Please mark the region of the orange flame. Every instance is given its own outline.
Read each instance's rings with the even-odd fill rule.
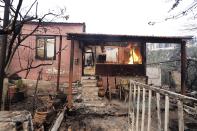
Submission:
[[[128,65],[129,64],[142,64],[142,59],[139,47],[131,47],[130,52],[130,56]]]

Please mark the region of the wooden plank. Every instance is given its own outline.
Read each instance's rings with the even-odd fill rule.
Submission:
[[[164,120],[165,118],[164,123],[164,131],[168,131],[169,123],[169,96],[167,95],[165,95],[165,116]]]
[[[151,106],[152,94],[152,90],[149,90],[149,93],[148,98],[149,96],[148,101],[148,124],[147,131],[151,131]]]
[[[144,126],[145,112],[145,96],[146,92],[145,88],[143,88],[143,92],[142,103],[142,113],[141,126],[141,131],[144,131]]]
[[[131,122],[132,117],[131,114],[132,116],[131,111],[131,100],[132,94],[131,96],[132,92],[131,84],[130,83],[129,92],[129,99],[128,103],[129,101],[128,106],[129,106],[128,111],[128,119],[129,131],[131,127],[131,124],[132,120]]]
[[[137,108],[136,121],[136,131],[138,131],[139,127],[139,112],[140,98],[140,88],[141,87],[137,86],[138,93],[137,94]]]
[[[55,122],[50,131],[58,131],[59,128],[62,122],[64,117],[65,109],[59,114],[59,115],[55,121]]]
[[[135,110],[136,100],[135,102],[136,96],[136,85],[134,83],[134,88],[133,99],[133,103],[132,107],[133,105],[133,109],[132,112],[133,114],[132,117],[133,115],[132,120],[132,130],[134,131],[135,127]]]
[[[178,119],[179,131],[184,131],[184,121],[183,108],[183,102],[179,100],[177,100],[178,112]]]
[[[158,126],[158,131],[161,131],[161,118],[160,105],[160,94],[158,93],[156,93],[156,96],[157,100],[156,98],[157,102],[157,114],[158,124],[157,122]]]
[[[145,76],[146,74],[145,69],[144,71],[145,65],[141,64],[118,64],[100,63],[96,63],[96,71],[95,69],[96,75],[111,76],[137,76],[135,75],[140,76]]]

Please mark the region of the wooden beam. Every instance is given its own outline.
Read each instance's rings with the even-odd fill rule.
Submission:
[[[58,62],[58,69],[57,82],[57,86],[56,91],[59,92],[59,86],[60,80],[60,76],[61,62],[61,57],[62,43],[62,37],[61,34],[59,39],[60,41],[59,45],[59,49]]]
[[[145,69],[143,69],[146,75],[146,43],[141,43],[141,51],[142,55],[141,53],[142,57],[142,64],[144,65],[143,68]]]
[[[60,112],[57,117],[54,123],[54,124],[50,130],[51,131],[58,131],[58,129],[59,129],[64,118],[64,115],[66,108],[64,108],[63,111]]]
[[[140,36],[122,35],[116,35],[98,34],[84,34],[72,33],[68,33],[67,39],[70,40],[77,40],[87,42],[98,43],[111,42],[125,42],[129,41],[136,42],[159,43],[178,43],[178,44],[182,42],[182,40],[185,40],[192,39],[192,37],[169,37],[151,36]]]
[[[72,99],[72,88],[73,74],[73,69],[74,55],[74,40],[71,40],[70,55],[70,60],[69,75],[69,82],[68,97],[68,108],[71,108],[73,106]]]
[[[181,94],[185,95],[183,94],[185,94],[186,86],[186,67],[187,69],[186,65],[187,61],[186,54],[186,43],[184,40],[181,44]]]

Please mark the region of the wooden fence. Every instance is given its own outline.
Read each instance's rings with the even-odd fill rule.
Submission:
[[[184,131],[184,109],[187,109],[197,114],[197,109],[194,105],[194,107],[187,106],[184,101],[191,101],[191,103],[197,103],[197,99],[179,94],[177,93],[162,89],[157,87],[144,84],[134,81],[130,80],[129,99],[128,120],[129,127],[129,131],[152,131],[152,125],[156,126],[156,131],[168,131],[169,129],[169,118],[170,100],[174,100],[177,110],[178,115],[177,113],[178,119],[177,117],[178,123],[177,121],[179,131]],[[161,118],[161,102],[163,102],[165,106],[164,109],[162,116],[164,116],[164,119]],[[156,107],[152,108],[153,103],[153,99]],[[156,122],[151,119],[156,116]],[[152,116],[153,111],[155,114],[157,115]],[[156,111],[154,112],[153,109]]]

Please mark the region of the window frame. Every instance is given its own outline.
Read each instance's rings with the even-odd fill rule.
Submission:
[[[41,60],[56,60],[56,36],[36,36],[36,51],[35,58]],[[44,57],[40,57],[38,54],[38,40],[40,39],[44,39],[44,41],[46,41],[46,39],[54,39],[54,54],[53,58],[47,58],[47,46],[46,42],[44,42]]]

